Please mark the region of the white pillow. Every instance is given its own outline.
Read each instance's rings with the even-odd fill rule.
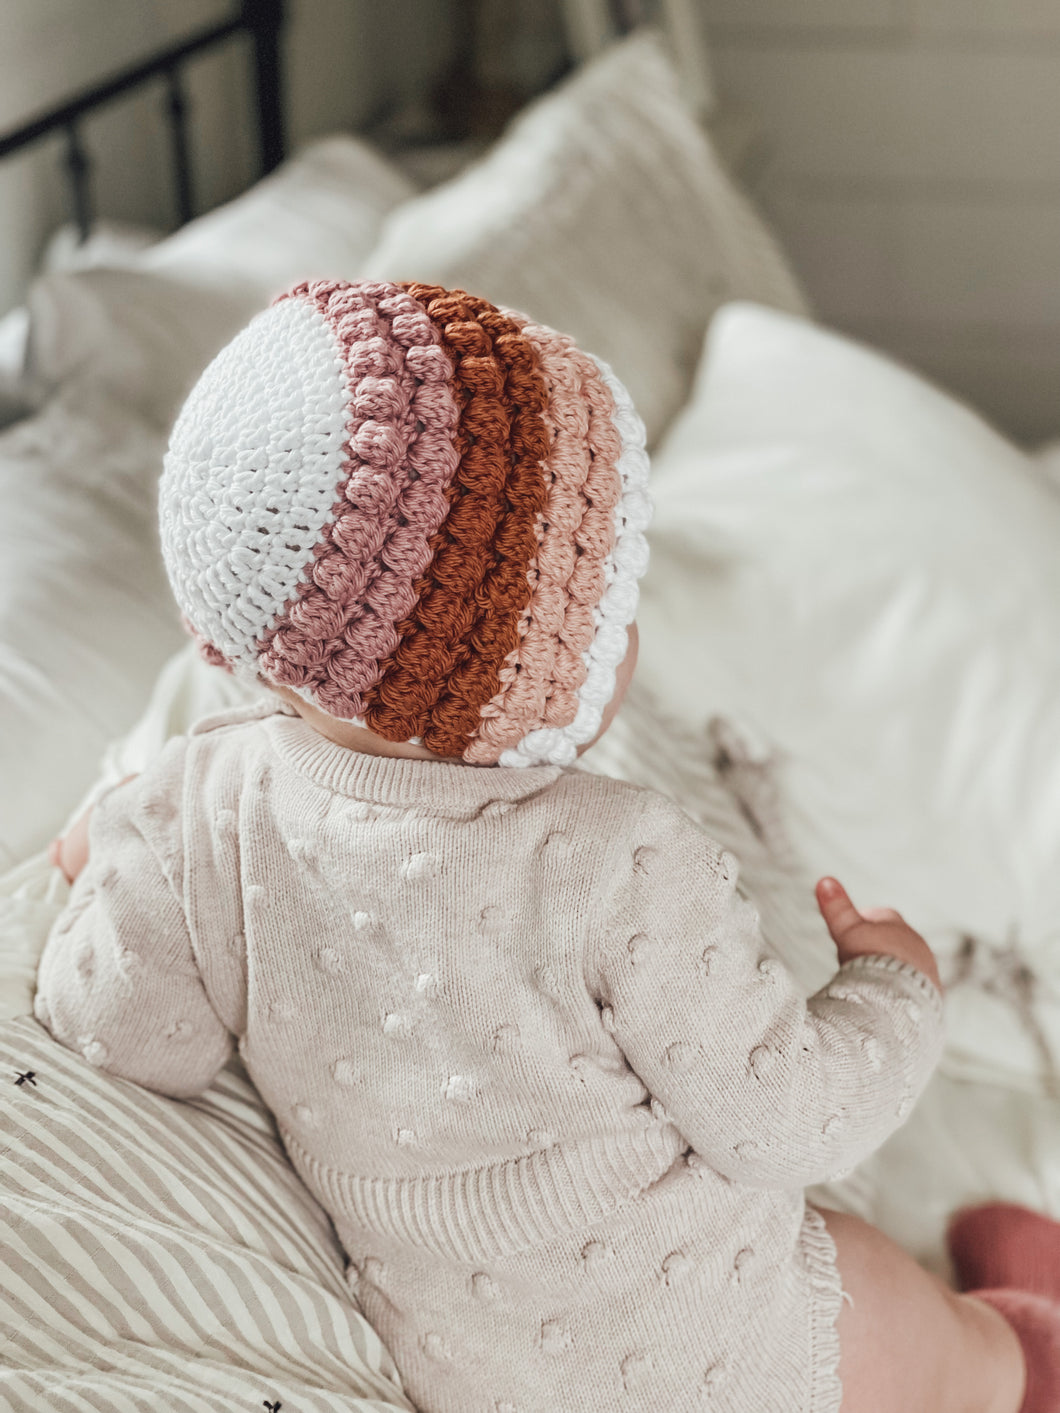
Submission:
[[[263,291],[253,284],[230,281],[222,291],[138,269],[98,268],[44,275],[32,285],[28,298],[29,326],[26,380],[42,402],[53,391],[79,383],[86,394],[91,390],[104,392],[167,431],[182,403],[208,361],[267,303]]]
[[[262,303],[299,280],[317,277],[351,279],[360,277],[362,261],[372,248],[386,212],[415,192],[415,184],[374,148],[351,135],[337,134],[315,141],[239,197],[184,226],[143,256],[142,267],[196,284],[223,288],[230,279],[257,288]]]
[[[658,38],[643,31],[620,43],[522,112],[487,155],[450,181],[392,211],[364,273],[383,278],[419,280],[468,289],[571,334],[586,348],[609,362],[627,386],[653,441],[684,401],[709,316],[723,300],[743,296],[801,312],[806,305],[775,242],[721,166],[706,135],[682,101],[678,77]]]
[[[76,270],[99,266],[122,267],[134,262],[139,253],[158,238],[162,233],[124,223],[103,221],[96,223],[87,242],[81,243],[76,225],[64,224],[50,238],[42,255],[39,268],[44,272]],[[28,303],[11,311],[0,320],[0,429],[36,410],[45,399],[54,379],[35,378],[32,366],[30,340],[31,312]],[[48,324],[50,311],[45,307],[44,320]]]
[[[126,254],[126,268],[49,272],[30,289],[27,381],[40,396],[77,378],[105,389],[167,428],[204,365],[277,293],[306,277],[354,278],[373,243],[386,210],[415,190],[410,181],[370,147],[352,137],[336,136],[312,144],[237,199],[196,220],[138,256]]]
[[[722,712],[778,747],[787,828],[811,874],[835,873],[860,903],[897,906],[947,960],[954,986],[949,998],[950,1064],[1032,1085],[1046,1080],[1044,1044],[1060,1052],[1060,505],[1028,458],[962,405],[881,356],[801,320],[749,305],[733,305],[716,318],[692,400],[655,458],[653,562],[642,588],[642,661],[666,701],[689,722]]]
[[[58,227],[48,239],[41,256],[38,268],[39,273],[96,268],[122,268],[136,264],[144,251],[155,245],[164,238],[164,232],[158,228],[120,221],[100,220],[93,222],[90,235],[83,241],[77,224],[68,222]]]
[[[0,319],[0,429],[29,414],[38,402],[28,381],[25,369],[29,315],[26,306],[18,306]]]

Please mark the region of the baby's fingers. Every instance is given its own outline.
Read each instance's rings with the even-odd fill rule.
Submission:
[[[870,908],[860,911],[855,907],[845,890],[833,877],[823,877],[816,884],[817,901],[836,947],[841,964],[863,955],[881,955],[895,958],[925,973],[941,992],[942,987],[935,958],[925,940],[903,920],[899,913],[889,908]]]
[[[857,910],[842,885],[835,878],[826,877],[819,879],[815,890],[819,908],[833,939],[838,942],[852,928],[860,924],[865,920],[863,915]]]

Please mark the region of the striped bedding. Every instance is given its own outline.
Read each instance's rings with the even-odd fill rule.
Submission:
[[[360,1314],[343,1279],[343,1258],[327,1218],[289,1167],[266,1110],[238,1063],[228,1066],[204,1098],[186,1102],[168,1099],[101,1073],[57,1043],[30,1016],[0,1021],[0,1080],[4,1099],[0,1132],[0,1247],[4,1267],[0,1290],[0,1408],[6,1413],[232,1413],[265,1408],[288,1413],[354,1413],[412,1407],[401,1395],[390,1358]]]

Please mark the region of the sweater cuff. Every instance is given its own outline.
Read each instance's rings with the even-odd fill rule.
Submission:
[[[889,973],[902,977],[915,986],[921,996],[933,1009],[937,1017],[941,1018],[943,1011],[943,995],[931,979],[923,972],[911,964],[891,955],[879,954],[861,954],[842,963],[836,975],[847,976],[864,971]]]

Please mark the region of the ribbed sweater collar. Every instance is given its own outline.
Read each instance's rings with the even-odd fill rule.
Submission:
[[[276,713],[261,723],[274,750],[303,776],[336,793],[360,800],[389,805],[429,805],[443,812],[449,808],[460,812],[477,809],[493,801],[516,801],[527,797],[551,784],[562,773],[559,766],[520,767],[483,767],[432,761],[398,759],[366,754],[335,744],[312,729],[299,716]]]

